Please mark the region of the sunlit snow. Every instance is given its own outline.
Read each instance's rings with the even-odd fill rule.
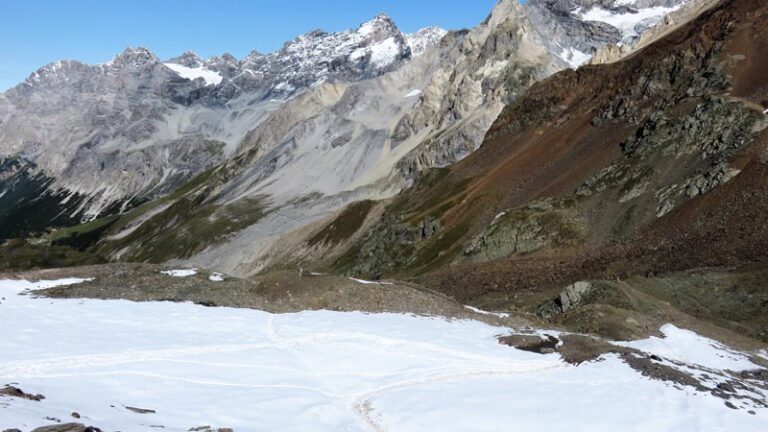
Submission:
[[[201,78],[205,81],[206,85],[218,85],[223,79],[219,73],[202,67],[192,68],[177,64],[171,63],[164,63],[164,65],[172,70],[183,78],[194,81],[196,79]]]
[[[375,44],[370,47],[371,53],[371,63],[380,67],[388,65],[394,62],[400,53],[400,47],[393,37],[390,37],[379,43]]]
[[[422,92],[422,91],[418,89],[413,89],[415,90],[412,90],[407,94],[403,97],[408,98],[415,97],[421,94]]]
[[[24,291],[76,280],[35,283],[3,280],[0,284],[0,383],[14,383],[25,391],[47,396],[42,402],[0,396],[0,427],[26,430],[53,423],[45,416],[68,420],[71,412],[79,412],[81,422],[106,430],[179,432],[206,425],[238,431],[498,431],[507,430],[563,432],[596,431],[764,431],[768,410],[758,410],[755,415],[725,407],[722,400],[708,394],[685,390],[643,377],[610,354],[601,361],[574,367],[561,361],[558,354],[539,355],[498,344],[496,336],[509,330],[470,320],[450,320],[399,314],[373,314],[320,311],[278,315],[249,309],[209,308],[187,303],[44,299],[23,295]],[[156,412],[139,414],[125,407],[136,407]],[[681,336],[672,332],[674,344]]]
[[[195,269],[175,269],[173,270],[161,271],[161,273],[172,277],[177,277],[182,278],[192,276],[197,274],[197,270]]]
[[[657,24],[662,20],[664,16],[680,8],[679,4],[678,6],[666,7],[661,6],[637,9],[637,13],[619,13],[596,6],[588,10],[577,13],[583,21],[597,21],[606,23],[620,30],[624,40],[633,38],[639,35],[638,27],[647,28]]]
[[[589,61],[591,59],[591,55],[580,51],[573,48],[564,49],[559,53],[559,57],[565,61],[574,69],[575,69]]]
[[[744,370],[758,367],[742,354],[730,350],[720,343],[698,335],[692,331],[681,329],[668,323],[660,329],[664,337],[652,337],[648,339],[630,342],[616,342],[620,345],[636,348],[646,352],[658,355],[674,361],[696,364],[709,368],[727,370]]]

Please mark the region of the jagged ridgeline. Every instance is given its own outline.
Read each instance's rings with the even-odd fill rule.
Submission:
[[[488,261],[549,247],[578,248],[592,235],[581,220],[577,200],[531,187],[517,173],[482,185],[477,174],[456,174],[493,166],[486,159],[496,146],[488,129],[505,121],[511,107],[556,99],[556,94],[526,96],[529,87],[558,72],[593,62],[613,62],[671,32],[713,2],[697,0],[588,1],[578,0],[501,0],[483,23],[472,29],[449,32],[433,27],[406,35],[384,14],[350,31],[335,33],[313,31],[286,43],[280,50],[267,54],[254,52],[240,60],[226,54],[204,60],[190,52],[163,62],[145,48],[130,48],[106,64],[92,65],[62,60],[39,69],[23,83],[0,95],[0,153],[25,166],[4,180],[4,218],[15,221],[4,228],[2,238],[33,237],[36,247],[70,247],[103,260],[160,261],[175,259],[245,275],[271,269],[306,265],[371,276],[426,273],[457,263]],[[529,170],[577,178],[573,167],[546,156],[546,143],[540,146],[541,157],[524,163]],[[722,164],[689,181],[704,192],[734,173]],[[596,149],[590,161],[608,163],[613,150]],[[539,115],[533,107],[514,114],[535,124]],[[606,169],[605,175],[627,175],[627,163]],[[630,194],[640,194],[647,177],[633,171],[637,184]],[[645,223],[625,217],[628,233]],[[670,194],[664,206],[676,206],[681,196]],[[611,127],[617,139],[632,126]],[[473,208],[473,216],[462,215],[457,206]],[[502,213],[493,227],[488,220]]]

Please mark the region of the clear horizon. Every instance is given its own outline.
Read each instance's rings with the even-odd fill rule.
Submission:
[[[6,42],[0,46],[0,93],[24,81],[32,72],[49,63],[63,59],[76,60],[91,64],[106,62],[129,46],[145,46],[162,59],[175,57],[186,51],[192,51],[204,58],[229,53],[240,59],[253,50],[270,52],[280,48],[284,42],[314,29],[332,32],[354,28],[380,13],[387,13],[404,33],[410,33],[433,24],[448,29],[470,28],[478,24],[489,14],[496,0],[421,0],[417,1],[397,0],[359,1],[331,0],[325,2],[295,0],[289,4],[276,0],[245,1],[231,0],[214,4],[201,0],[167,0],[160,2],[145,0],[83,0],[74,2],[44,1],[33,3],[12,0],[1,7],[7,19],[0,29],[0,38]]]

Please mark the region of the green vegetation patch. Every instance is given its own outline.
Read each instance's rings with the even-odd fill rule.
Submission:
[[[255,223],[267,214],[261,198],[248,198],[223,206],[202,203],[204,195],[184,196],[165,210],[150,218],[132,233],[121,239],[104,243],[101,248],[115,252],[123,250],[127,252],[120,257],[130,261],[161,262],[176,258],[187,258],[203,250],[208,246],[222,241],[225,236],[241,230]]]
[[[353,203],[345,208],[345,209],[336,219],[315,235],[309,239],[308,243],[311,247],[320,244],[327,244],[334,245],[350,238],[361,228],[365,220],[373,207],[374,202],[370,200],[365,200]]]
[[[565,247],[579,244],[584,239],[583,227],[570,207],[564,202],[556,202],[545,201],[533,203],[522,208],[509,211],[500,215],[478,236],[473,239],[464,251],[464,255],[482,260],[492,260],[516,254],[523,254],[533,252],[547,245],[558,247]]]
[[[0,246],[0,270],[26,270],[44,268],[56,268],[100,264],[104,261],[93,255],[78,251],[70,247],[41,244],[31,244],[21,238],[7,241]]]

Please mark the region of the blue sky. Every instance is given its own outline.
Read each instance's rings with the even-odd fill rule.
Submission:
[[[284,41],[316,28],[333,31],[355,27],[380,12],[388,13],[405,33],[430,25],[439,25],[445,28],[454,29],[474,26],[488,15],[497,0],[207,0],[0,0],[0,15],[4,16],[0,27],[0,92],[22,81],[32,72],[41,66],[59,59],[74,59],[90,63],[103,63],[128,46],[146,46],[162,58],[170,58],[190,49],[203,57],[228,52],[240,58],[255,49],[266,53],[279,48]]]

